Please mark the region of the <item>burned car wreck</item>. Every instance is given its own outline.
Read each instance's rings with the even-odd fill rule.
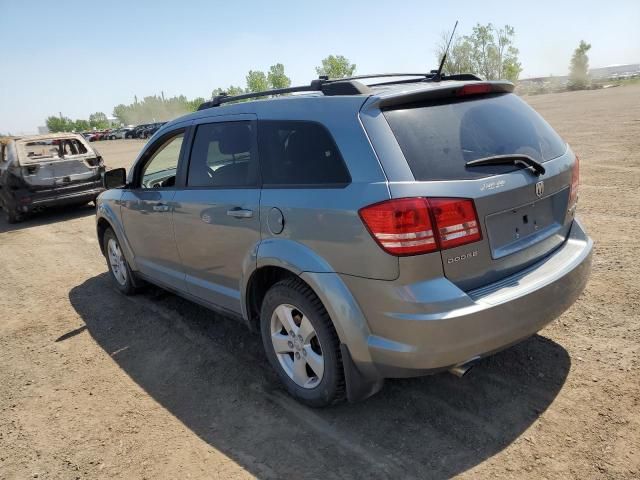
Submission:
[[[18,222],[29,214],[51,206],[82,204],[92,201],[103,191],[101,176],[105,169],[102,157],[88,143],[81,135],[68,133],[32,136],[0,138],[0,204],[8,223]]]

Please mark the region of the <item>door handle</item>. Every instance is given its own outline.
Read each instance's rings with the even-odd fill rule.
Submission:
[[[160,212],[168,212],[170,209],[171,208],[167,205],[163,204],[157,204],[153,206],[153,211]]]
[[[239,207],[237,207],[227,211],[227,215],[232,217],[239,218],[252,218],[253,216],[253,211],[249,209],[243,209]]]

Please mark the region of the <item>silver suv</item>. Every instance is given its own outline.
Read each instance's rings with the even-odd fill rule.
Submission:
[[[569,307],[583,291],[590,271],[592,243],[575,215],[578,192],[578,158],[545,121],[513,93],[512,83],[483,82],[468,75],[437,78],[427,74],[381,80],[367,87],[357,79],[313,81],[311,85],[233,97],[220,96],[202,105],[199,111],[165,124],[142,150],[126,178],[124,169],[111,170],[104,175],[105,191],[98,199],[97,234],[115,284],[124,294],[132,294],[144,279],[215,310],[238,318],[262,336],[267,357],[291,395],[312,407],[362,399],[380,390],[384,378],[414,376],[449,370],[462,375],[474,361],[533,335]],[[266,100],[236,102],[266,95]]]

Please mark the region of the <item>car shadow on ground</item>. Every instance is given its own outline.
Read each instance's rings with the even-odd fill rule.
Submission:
[[[13,224],[8,224],[4,216],[4,212],[0,209],[0,233],[16,231],[33,227],[51,224],[84,217],[91,215],[95,215],[96,209],[93,204],[84,204],[86,205],[74,206],[54,207],[48,208],[42,211],[30,215],[20,222]]]
[[[263,354],[260,336],[250,334],[243,324],[220,316],[165,291],[151,287],[135,297],[124,297],[112,287],[107,274],[101,274],[72,289],[69,295],[70,302],[84,321],[91,336],[136,383],[194,433],[259,478],[446,478],[465,471],[499,452],[520,436],[552,402],[564,384],[570,368],[570,359],[565,349],[547,338],[537,335],[505,351],[483,360],[461,380],[447,373],[429,377],[388,381],[380,393],[364,402],[323,409],[309,409],[289,398],[280,387]],[[62,341],[73,341],[72,333],[60,331]]]

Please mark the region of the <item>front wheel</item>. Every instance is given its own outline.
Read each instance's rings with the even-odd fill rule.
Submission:
[[[277,283],[267,292],[261,308],[261,329],[264,347],[268,358],[289,393],[303,403],[313,407],[321,407],[342,402],[345,398],[345,384],[338,338],[330,318],[321,302],[311,289],[298,278],[290,278]]]
[[[111,228],[108,228],[104,234],[103,242],[104,250],[112,280],[113,280],[117,288],[125,295],[133,295],[136,291],[131,271],[115,234]]]

